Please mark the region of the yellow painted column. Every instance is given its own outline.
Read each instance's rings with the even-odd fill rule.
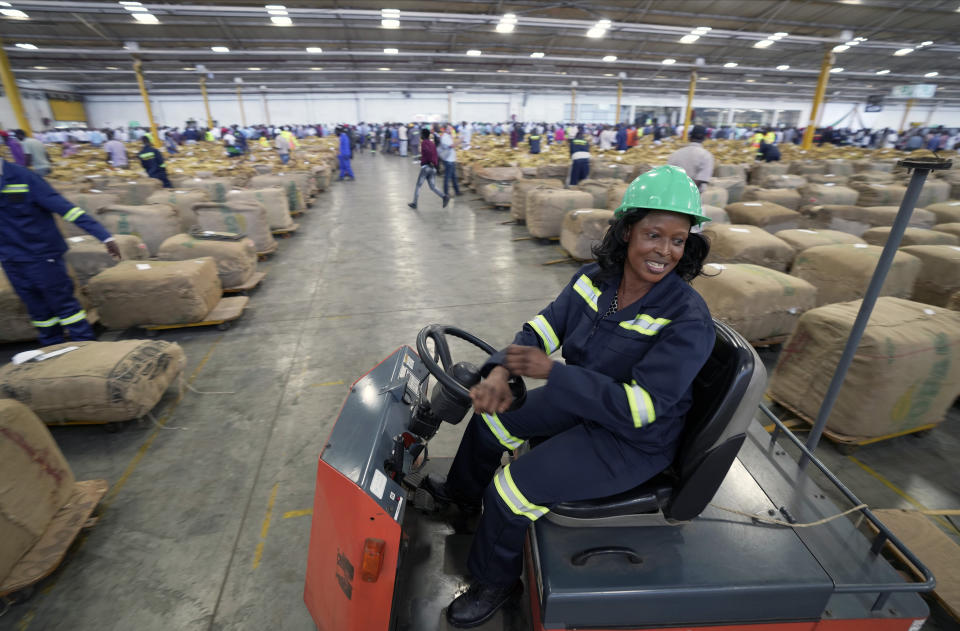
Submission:
[[[32,131],[22,103],[18,88],[6,53],[3,49],[3,42],[0,38],[0,77],[5,92],[10,102],[18,124],[18,128],[23,130],[28,135],[32,135]]]
[[[621,110],[622,88],[622,81],[618,81],[617,88],[616,116],[616,123],[618,126],[621,121]]]
[[[245,128],[246,126],[244,106],[243,102],[242,93],[242,84],[237,84],[237,94],[240,112],[241,126]]]
[[[697,77],[696,69],[691,71],[685,115],[683,138],[688,140],[692,119],[692,105],[695,92]]]
[[[576,88],[572,86],[571,107],[571,123],[576,125]]]
[[[200,77],[200,84],[207,120],[207,128],[212,129],[213,125],[213,121],[210,108],[206,86],[206,77]]]
[[[143,76],[142,63],[140,59],[135,59],[133,68],[136,75],[141,94],[146,110],[151,129],[153,142],[155,146],[161,146],[162,142],[154,119],[150,99],[145,84]]]
[[[909,114],[910,111],[915,101],[912,98],[907,100],[905,110],[897,133],[902,133],[905,131]]]
[[[808,123],[805,129],[802,144],[802,149],[809,150],[812,146],[813,139],[816,129],[816,124],[820,110],[823,105],[827,84],[834,57],[831,49],[827,48],[824,55]]]

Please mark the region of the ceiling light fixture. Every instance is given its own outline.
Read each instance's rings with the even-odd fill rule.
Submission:
[[[191,71],[195,70],[195,67],[182,67],[182,70],[187,71]]]
[[[938,76],[940,74],[936,71],[932,71],[925,74],[923,76],[929,78]]]
[[[769,35],[769,39],[772,39],[776,41],[784,38],[788,36],[789,34],[790,33],[782,32],[777,32],[770,36]]]
[[[517,23],[517,15],[509,13],[502,16],[495,30],[500,33],[509,33],[513,31]]]
[[[928,40],[919,44],[918,47],[926,47],[931,45],[935,42]]]
[[[914,48],[901,48],[903,49],[899,49],[892,54],[895,56],[904,56],[914,52]]]
[[[844,52],[850,49],[849,45],[844,44],[842,45],[838,45],[833,47],[832,52],[837,52],[835,53]]]
[[[142,24],[147,24],[152,25],[159,24],[158,18],[154,15],[150,13],[135,13],[131,15],[136,21]]]
[[[388,67],[379,67],[378,70],[383,71],[388,71],[391,69]]]
[[[321,67],[311,67],[310,70],[313,71],[320,71],[324,69]]]
[[[844,68],[842,67],[835,67],[830,70],[831,73],[840,73],[844,71]]]
[[[312,54],[319,54],[323,52],[323,49],[320,47],[307,47],[305,52]]]
[[[888,69],[885,69],[878,71],[874,74],[881,75],[885,75],[890,73],[890,70]]]
[[[394,55],[399,53],[399,50],[396,48],[384,48],[383,50],[384,54],[389,54]]]
[[[672,65],[676,63],[676,59],[672,58],[664,58],[661,63],[664,65]]]
[[[400,11],[397,9],[381,9],[381,27],[386,28],[395,29],[400,27]]]
[[[127,6],[126,9],[127,10],[131,12],[149,12],[149,9],[147,7],[139,6]]]
[[[700,37],[700,35],[694,34],[689,34],[680,38],[679,42],[685,44],[690,44],[696,42]]]
[[[507,73],[510,71],[507,69],[497,69],[497,72],[500,73]]]
[[[690,32],[693,34],[699,35],[703,35],[713,29],[710,27],[697,27]]]
[[[29,50],[37,50],[38,47],[36,45],[29,43],[16,43],[15,46],[22,49]]]
[[[595,23],[586,33],[587,37],[594,38],[599,38],[603,37],[612,24],[610,20],[606,19],[602,19]]]
[[[618,60],[617,56],[613,55],[607,55],[602,58],[602,61],[607,62],[614,62]]]
[[[247,70],[252,71],[259,71],[263,69],[260,67],[248,67]]]
[[[544,52],[534,52],[530,54],[531,59],[532,58],[542,58],[546,55],[545,54]]]
[[[753,47],[758,48],[766,48],[772,45],[776,40],[766,39],[765,40],[761,40],[754,43]]]
[[[738,66],[738,63],[734,62],[728,62],[724,64],[725,69],[726,68],[734,68]]]
[[[45,66],[35,66],[32,68],[39,70],[46,70],[49,68]]]
[[[612,73],[604,73],[603,76],[607,77],[611,77],[616,76]]]
[[[466,51],[466,55],[471,56],[480,56],[483,52],[477,49],[471,49]]]
[[[216,53],[229,53],[230,51],[229,47],[223,46],[214,46],[210,48],[212,49],[211,50]]]
[[[12,9],[0,9],[0,15],[10,18],[15,19],[21,20],[25,20],[29,19],[29,15],[20,10]]]
[[[453,68],[444,68],[443,71],[448,72],[453,72],[456,70]]]
[[[292,26],[293,24],[291,17],[281,16],[274,16],[270,18],[270,19],[273,24],[277,26]]]
[[[284,9],[282,10],[269,10],[267,11],[268,15],[280,16],[284,16],[288,15],[288,12]]]
[[[783,64],[782,65],[778,65],[776,68],[777,70],[782,71],[788,70],[790,67],[789,65]]]
[[[118,70],[118,67],[112,66],[108,66],[104,68],[107,70]]]

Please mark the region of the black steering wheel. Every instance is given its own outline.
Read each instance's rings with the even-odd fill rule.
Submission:
[[[432,324],[425,327],[419,332],[416,342],[417,350],[424,365],[432,376],[450,393],[465,403],[471,402],[469,389],[451,375],[451,370],[455,365],[451,357],[446,337],[452,336],[470,343],[490,355],[498,351],[485,341],[462,329],[447,325]],[[514,399],[511,409],[515,409],[524,403],[526,393],[525,384],[521,376],[511,376],[507,381]],[[440,366],[429,351],[426,344],[428,339],[432,339],[440,362]]]

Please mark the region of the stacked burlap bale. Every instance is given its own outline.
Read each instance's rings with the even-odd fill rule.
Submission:
[[[504,208],[510,207],[512,200],[513,184],[495,183],[488,183],[483,186],[480,191],[481,195],[486,203],[492,206]]]
[[[723,263],[749,263],[781,271],[785,271],[795,255],[791,246],[759,227],[744,224],[724,225],[715,225],[711,222],[704,226],[703,234],[710,242],[710,252],[706,262]]]
[[[894,183],[894,175],[888,172],[874,171],[866,171],[853,174],[847,178],[847,185],[854,183],[866,184],[870,183],[881,184],[887,184]]]
[[[711,223],[718,224],[731,224],[729,214],[722,208],[709,205],[701,205],[701,212],[711,220]]]
[[[800,193],[795,189],[767,189],[756,186],[747,186],[744,191],[741,197],[741,202],[752,201],[763,201],[775,203],[792,210],[798,210],[800,207]]]
[[[710,187],[725,188],[728,194],[727,203],[735,203],[741,201],[743,193],[746,187],[746,180],[738,177],[713,177],[710,182]]]
[[[518,167],[483,167],[472,170],[471,187],[479,193],[486,184],[495,183],[512,184],[517,181],[523,179],[523,173]]]
[[[214,258],[206,257],[184,261],[123,262],[100,273],[91,280],[87,289],[89,296],[99,310],[101,323],[108,328],[123,329],[133,326],[153,324],[185,324],[201,321],[220,301],[222,290]]]
[[[310,166],[309,171],[314,181],[317,192],[324,192],[329,189],[332,181],[332,170],[325,164],[323,165],[318,165]]]
[[[139,418],[155,407],[167,389],[182,371],[186,363],[184,352],[178,344],[160,341],[126,340],[114,342],[72,342],[45,347],[41,350],[46,353],[70,347],[77,349],[43,361],[7,365],[0,369],[0,397],[17,400],[27,406],[45,423],[52,424],[74,421],[117,422]]]
[[[956,245],[914,245],[902,248],[902,251],[920,259],[922,267],[915,283],[911,300],[931,305],[947,307],[953,294],[960,292],[960,248]]]
[[[255,189],[265,189],[275,187],[279,187],[283,189],[287,197],[290,212],[303,212],[308,208],[306,203],[307,195],[296,179],[286,175],[272,175],[258,175],[251,178],[249,182],[249,187]]]
[[[960,291],[953,293],[948,302],[947,308],[956,311],[960,311]]]
[[[718,207],[725,207],[729,202],[729,196],[726,188],[715,186],[706,186],[700,194],[702,204]]]
[[[520,167],[523,174],[524,179],[537,179],[537,167]],[[458,172],[459,174],[459,167]]]
[[[926,210],[934,214],[936,223],[940,224],[945,223],[953,223],[960,222],[960,201],[949,201],[947,202],[937,203],[925,206]]]
[[[280,177],[287,177],[297,182],[298,187],[305,201],[309,201],[315,197],[318,191],[316,180],[312,172],[307,170],[294,170],[290,171],[283,171],[277,174]],[[261,187],[253,186],[251,178],[250,188],[259,188]]]
[[[786,175],[791,166],[790,163],[776,162],[754,164],[750,170],[749,177],[749,183],[753,185],[758,185],[770,176],[781,175]]]
[[[515,181],[512,186],[511,195],[511,216],[519,222],[524,222],[526,218],[527,199],[529,192],[538,189],[547,188],[562,189],[564,185],[562,181],[557,179],[527,179]]]
[[[601,242],[609,227],[613,216],[613,211],[598,209],[581,209],[567,213],[563,220],[560,242],[562,248],[573,258],[580,261],[593,260],[592,248]]]
[[[809,184],[799,189],[801,207],[817,206],[822,205],[856,205],[860,193],[856,190],[848,187],[826,182],[825,184]]]
[[[67,238],[68,250],[63,256],[66,262],[74,272],[76,283],[80,286],[86,286],[90,279],[108,267],[113,267],[117,263],[98,239],[90,236],[79,236]],[[114,239],[120,251],[121,260],[145,260],[150,255],[147,247],[139,237],[132,235],[114,235]]]
[[[773,233],[783,230],[798,228],[802,217],[800,213],[775,203],[763,201],[753,201],[728,204],[725,209],[732,223],[737,224],[747,224],[759,227]]]
[[[228,289],[243,286],[257,270],[258,255],[254,242],[249,237],[236,241],[229,241],[206,239],[198,239],[188,234],[180,234],[166,240],[159,249],[158,258],[164,261],[181,261],[207,257],[214,258],[222,287]]]
[[[859,236],[872,227],[892,225],[899,210],[898,206],[882,206],[870,207],[841,205],[810,206],[803,210],[808,226],[813,228],[838,230]],[[930,228],[934,225],[935,217],[932,213],[921,208],[915,208],[908,224],[913,227]]]
[[[901,246],[920,245],[960,245],[960,239],[949,233],[929,229],[908,227],[904,232],[901,242]],[[877,227],[867,230],[862,236],[865,242],[873,245],[884,246],[888,240],[891,231],[891,227]]]
[[[946,203],[950,199],[951,187],[948,182],[941,180],[932,178],[928,178],[922,188],[916,202],[916,207],[927,208],[931,205]]]
[[[826,173],[842,176],[848,176],[853,175],[855,171],[854,166],[850,160],[844,159],[826,159],[824,161]]]
[[[227,192],[233,188],[233,179],[226,177],[210,177],[206,178],[194,177],[173,179],[176,188],[181,189],[194,189],[206,192],[206,199],[213,202],[221,202],[225,201]]]
[[[727,178],[734,177],[745,181],[747,174],[747,165],[739,164],[730,164],[716,163],[714,167],[714,174],[715,178]]]
[[[570,163],[565,164],[556,164],[538,165],[536,176],[539,179],[558,179],[566,183],[570,168]]]
[[[854,168],[855,173],[872,172],[877,172],[890,173],[893,169],[895,165],[895,161],[891,160],[881,160],[862,159],[851,162]]]
[[[899,205],[904,197],[907,187],[896,184],[865,183],[850,181],[848,186],[859,192],[857,204],[863,206],[884,206]]]
[[[90,189],[90,185],[85,183],[82,184],[75,182],[60,181],[55,179],[48,178],[47,181],[59,194],[72,201],[73,197]],[[106,186],[105,182],[102,186]]]
[[[74,474],[50,433],[41,420],[25,405],[9,398],[0,398],[0,471],[0,479],[3,483],[0,493],[0,585],[8,577],[16,565],[39,541],[60,509],[69,501],[73,493],[75,481]]]
[[[850,178],[847,176],[832,174],[814,174],[805,176],[809,184],[834,184],[840,186],[846,185]]]
[[[728,324],[751,342],[782,337],[792,332],[801,314],[816,306],[816,288],[806,281],[775,270],[752,264],[729,264],[709,263],[704,266],[704,274],[693,280],[692,285],[706,301],[712,315]]]
[[[179,218],[181,231],[188,231],[197,225],[197,218],[192,208],[194,204],[210,201],[210,197],[205,189],[201,188],[193,189],[161,189],[150,196],[147,201],[148,204],[166,204],[172,206]]]
[[[252,166],[256,173],[263,175],[272,173],[273,168],[272,165],[264,164],[256,164]]]
[[[797,254],[809,248],[824,245],[866,243],[862,238],[841,231],[831,230],[794,229],[778,231],[775,235],[792,246]]]
[[[592,162],[590,170],[590,179],[614,179],[625,182],[631,182],[639,173],[646,172],[650,167],[646,165],[645,169],[638,172],[638,165],[627,164],[619,162],[609,162],[598,160]]]
[[[197,215],[199,224],[203,230],[217,232],[227,232],[239,234],[244,234],[253,240],[258,253],[269,253],[275,251],[277,247],[277,243],[272,234],[267,216],[267,211],[260,203],[231,201],[222,204],[214,203],[201,203],[194,206],[194,211]]]
[[[949,195],[951,199],[960,199],[960,170],[951,169],[951,170],[940,172],[936,172],[939,178],[948,183],[950,187],[950,193]]]
[[[622,203],[630,183],[621,183],[612,187],[608,192],[608,202],[606,208],[609,210],[616,210],[620,205]]]
[[[960,312],[938,309],[904,299],[882,297],[877,301],[827,424],[827,430],[844,437],[867,438],[888,436],[942,421],[948,409],[960,393]],[[793,335],[785,346],[772,375],[769,391],[771,397],[811,419],[816,417],[832,378],[832,368],[839,362],[860,307],[860,300],[812,309],[802,316]]]
[[[796,256],[790,274],[810,282],[818,288],[818,305],[842,302],[862,298],[875,271],[882,250],[879,246],[860,244],[838,244],[817,246],[804,250]],[[921,268],[921,260],[899,250],[895,256],[879,295],[908,298],[912,295],[914,284]]]
[[[559,189],[538,189],[530,192],[527,197],[526,224],[531,235],[538,238],[559,238],[562,232],[563,220],[568,212],[580,209],[591,209],[593,202],[593,196],[588,193],[582,191]]]
[[[823,174],[827,172],[827,166],[823,161],[817,160],[800,160],[790,163],[788,173],[802,176],[818,174]]]
[[[105,193],[118,196],[118,203],[124,205],[137,206],[146,204],[148,198],[163,186],[159,180],[147,177],[115,183],[102,191]]]
[[[181,221],[173,207],[167,204],[150,204],[138,206],[118,205],[108,206],[102,210],[98,219],[112,235],[124,234],[137,236],[144,242],[151,256],[155,256],[160,245],[166,239],[182,231]]]
[[[952,222],[948,223],[943,223],[934,225],[933,229],[942,232],[954,235],[960,238],[960,222]]]
[[[592,178],[581,181],[574,189],[589,193],[594,199],[592,206],[594,208],[607,208],[611,202],[610,195],[610,191],[618,191],[621,185],[625,184],[622,180],[611,178],[596,179]],[[616,200],[618,205],[620,200]]]
[[[257,203],[263,206],[266,211],[268,227],[272,230],[287,230],[295,225],[290,213],[289,200],[286,190],[278,186],[264,189],[245,189],[241,190],[235,189],[228,192],[226,202],[231,203]]]
[[[795,189],[806,185],[808,181],[804,176],[788,174],[782,175],[773,175],[766,178],[760,183],[760,187],[774,189],[778,188]]]
[[[98,218],[100,212],[107,206],[119,203],[120,195],[104,193],[81,192],[68,197],[68,200],[95,218]],[[65,237],[84,236],[89,234],[74,223],[66,221],[59,214],[54,214],[54,218],[61,235]]]

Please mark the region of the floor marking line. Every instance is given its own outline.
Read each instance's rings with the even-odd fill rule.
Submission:
[[[312,384],[310,384],[310,387],[326,387],[331,386],[344,385],[344,381],[342,380],[324,382]]]
[[[313,514],[313,509],[311,508],[306,509],[289,511],[288,511],[283,514],[282,517],[284,519],[294,518]]]
[[[261,529],[261,539],[258,543],[255,550],[252,566],[254,570],[259,567],[262,557],[266,539],[271,525],[272,515],[278,489],[279,483],[275,483],[272,489],[269,497],[265,514]]]

